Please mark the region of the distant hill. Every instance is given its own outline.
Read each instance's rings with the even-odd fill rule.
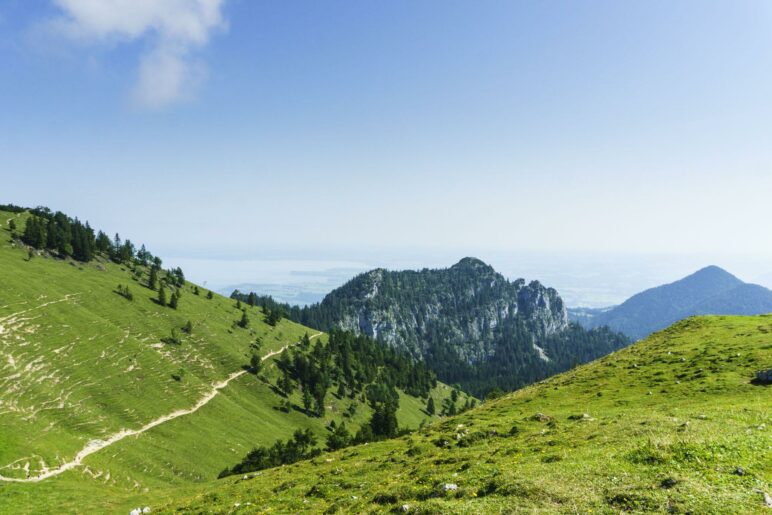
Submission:
[[[625,334],[634,339],[641,339],[656,331],[660,330],[679,320],[695,315],[713,314],[718,315],[754,315],[772,312],[772,291],[757,285],[745,283],[730,273],[716,266],[708,266],[678,281],[650,289],[637,294],[618,306],[601,310],[593,310],[583,309],[571,310],[572,319],[589,328],[605,326]]]
[[[306,307],[282,306],[288,317],[310,327],[326,330],[336,327],[368,335],[392,347],[404,350],[419,360],[425,361],[441,380],[449,384],[457,383],[472,394],[481,395],[494,388],[510,390],[544,378],[622,347],[628,343],[627,339],[604,329],[589,331],[569,322],[564,304],[557,291],[534,281],[527,283],[522,279],[509,281],[484,262],[468,256],[449,268],[397,271],[378,269],[361,274],[326,296],[321,303]],[[235,291],[235,297],[248,302],[251,296]],[[271,299],[252,296],[252,302],[270,303]]]

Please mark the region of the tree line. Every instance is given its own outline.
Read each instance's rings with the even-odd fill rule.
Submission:
[[[83,262],[88,262],[99,256],[103,256],[117,263],[130,263],[135,260],[142,265],[154,264],[160,268],[161,262],[160,258],[154,256],[142,245],[138,250],[129,239],[123,241],[118,233],[111,239],[102,231],[95,232],[88,222],[84,223],[76,218],[73,219],[60,211],[53,212],[47,207],[29,208],[30,215],[20,236],[22,242],[36,249],[48,251],[63,258],[68,257]]]

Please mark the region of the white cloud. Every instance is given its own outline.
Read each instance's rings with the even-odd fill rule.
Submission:
[[[195,58],[195,50],[206,45],[213,30],[226,26],[221,10],[225,0],[52,0],[64,13],[56,22],[58,29],[71,38],[85,41],[118,42],[128,42],[144,38],[152,38],[152,46],[140,59],[137,82],[134,88],[134,97],[141,105],[149,107],[163,107],[190,96],[205,75],[205,69],[202,63]]]

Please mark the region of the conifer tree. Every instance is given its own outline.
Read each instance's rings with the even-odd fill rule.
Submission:
[[[429,399],[427,403],[426,410],[429,415],[434,415],[436,411],[435,405],[434,401],[432,397],[429,397]]]
[[[158,282],[158,274],[157,270],[155,266],[153,266],[150,270],[149,278],[148,282],[148,286],[151,290],[155,290],[157,286]]]
[[[302,396],[303,406],[306,411],[306,412],[310,412],[310,409],[312,405],[313,400],[308,388],[304,388]]]
[[[262,367],[262,361],[260,357],[253,353],[250,359],[250,372],[257,376],[260,372]]]
[[[158,294],[158,303],[162,306],[166,306],[167,304],[166,291],[165,287],[161,284]]]
[[[326,441],[327,450],[334,451],[348,446],[351,442],[351,436],[346,427],[344,422],[339,425],[334,427],[333,426],[331,432]]]
[[[99,231],[97,235],[95,244],[96,250],[102,253],[109,253],[109,251],[111,244],[109,237],[103,232]]]
[[[169,303],[169,307],[173,309],[177,309],[178,305],[179,297],[178,293],[176,291],[172,293]]]
[[[207,299],[213,299],[213,293],[212,291],[208,291],[207,295]]]
[[[9,228],[12,235],[14,235],[14,234],[16,230],[16,224],[15,220],[11,219],[9,222]]]
[[[247,328],[249,325],[249,319],[248,319],[246,311],[242,311],[242,316],[239,322],[238,323],[239,327],[243,328]]]

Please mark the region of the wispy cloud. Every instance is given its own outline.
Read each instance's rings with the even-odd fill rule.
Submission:
[[[153,108],[164,107],[191,96],[206,74],[205,66],[196,56],[196,51],[207,44],[213,31],[225,27],[222,10],[225,0],[51,0],[63,12],[55,22],[57,29],[70,38],[87,42],[131,42],[143,38],[150,38],[151,46],[140,58],[138,69],[138,78],[133,90],[133,97],[140,105]]]

